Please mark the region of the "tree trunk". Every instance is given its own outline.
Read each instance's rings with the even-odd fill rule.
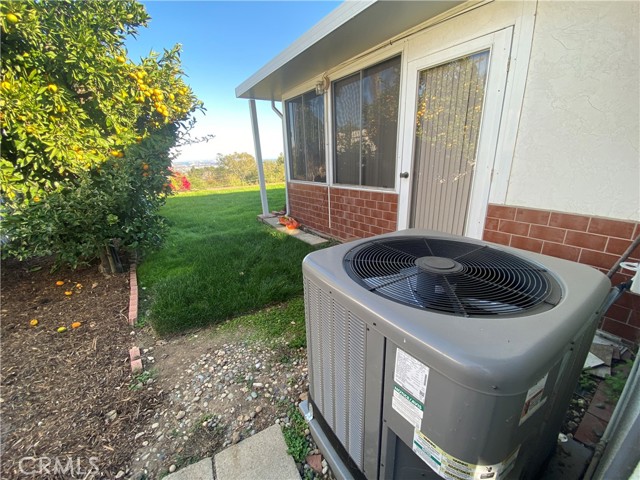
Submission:
[[[116,248],[112,245],[107,244],[101,249],[100,253],[100,257],[101,261],[100,270],[104,273],[110,274],[119,273],[123,273],[124,269],[123,269],[121,260],[118,252]]]

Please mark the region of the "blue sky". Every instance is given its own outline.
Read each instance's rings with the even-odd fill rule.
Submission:
[[[136,62],[142,56],[147,56],[150,50],[161,52],[177,43],[183,46],[182,59],[183,69],[188,76],[186,80],[200,99],[204,101],[207,111],[205,116],[199,115],[194,135],[215,134],[215,138],[207,143],[183,148],[176,160],[213,160],[218,153],[227,154],[236,151],[254,153],[250,122],[248,101],[235,98],[235,88],[339,5],[339,1],[143,1],[151,20],[147,28],[141,30],[137,38],[127,41],[128,55]],[[283,150],[281,122],[271,109],[270,102],[257,101],[263,159],[275,158]]]

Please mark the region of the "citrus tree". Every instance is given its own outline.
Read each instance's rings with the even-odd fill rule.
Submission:
[[[3,255],[23,259],[34,256],[55,254],[58,263],[76,264],[101,256],[104,264],[113,266],[111,254],[122,249],[136,249],[157,245],[161,239],[162,221],[157,212],[169,190],[170,151],[188,131],[194,122],[192,114],[203,106],[183,80],[179,45],[135,62],[128,58],[124,43],[126,38],[145,26],[149,18],[143,6],[133,0],[76,1],[72,0],[19,0],[0,3],[0,16],[2,59],[0,93],[1,152],[0,175]]]

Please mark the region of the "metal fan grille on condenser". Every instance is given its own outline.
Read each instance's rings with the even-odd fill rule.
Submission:
[[[362,244],[348,252],[344,258],[344,267],[351,278],[370,291],[397,302],[418,308],[457,316],[478,317],[525,314],[553,308],[561,298],[561,287],[545,268],[507,252],[486,245],[425,237],[397,237],[392,239],[374,240]]]

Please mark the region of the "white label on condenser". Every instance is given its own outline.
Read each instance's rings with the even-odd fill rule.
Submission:
[[[504,477],[512,470],[519,451],[520,446],[506,459],[498,464],[488,465],[478,465],[465,462],[460,460],[445,452],[423,434],[420,430],[415,428],[412,447],[414,452],[433,470],[441,477],[448,480],[499,480]]]
[[[523,407],[519,424],[521,425],[539,409],[543,406],[546,401],[547,396],[543,398],[544,388],[548,375],[548,373],[543,377],[532,387],[528,390]]]
[[[424,405],[418,401],[399,386],[395,385],[394,388],[392,400],[392,408],[416,428],[420,429],[424,411]]]
[[[398,348],[396,351],[396,356],[394,377],[394,381],[419,402],[424,403],[429,373],[428,367],[405,352]]]

